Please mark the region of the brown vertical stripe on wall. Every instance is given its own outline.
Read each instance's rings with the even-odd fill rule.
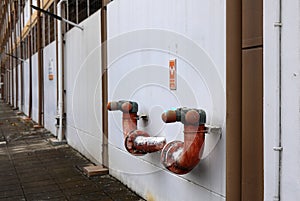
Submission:
[[[263,87],[263,49],[260,47],[251,49],[243,50],[243,57],[242,84],[243,88],[242,97],[242,169],[242,201],[263,201],[263,115]]]
[[[243,0],[243,5],[242,20],[243,24],[242,28],[243,53],[242,80],[242,147],[242,201],[263,201],[263,0]]]
[[[227,0],[226,3],[226,201],[241,201],[241,128],[241,90],[242,82],[241,78],[242,76],[241,72],[242,60],[242,37],[242,0]]]
[[[44,116],[43,112],[44,106],[44,93],[43,74],[43,55],[42,36],[42,29],[41,12],[39,11],[37,11],[37,18],[36,33],[38,58],[38,102],[38,124],[39,126],[43,126],[44,120]],[[41,1],[37,1],[37,7],[41,7],[40,2]]]
[[[262,45],[263,41],[263,0],[243,0],[242,6],[243,10],[242,11],[243,15],[242,20],[242,42],[243,48],[252,47]]]
[[[102,78],[101,76],[102,82],[102,163],[105,167],[109,167],[108,145],[108,112],[106,106],[108,102],[108,87],[107,60],[107,5],[107,0],[102,0],[101,17],[101,68]]]

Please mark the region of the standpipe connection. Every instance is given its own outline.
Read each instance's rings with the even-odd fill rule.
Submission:
[[[138,110],[138,103],[130,101],[118,101],[116,102],[108,102],[107,107],[108,110],[113,111],[119,110],[123,113],[122,122],[123,131],[123,135],[125,139],[124,145],[128,152],[134,155],[139,156],[158,151],[162,150],[166,143],[166,139],[163,137],[151,137],[147,132],[137,129],[137,121],[139,118],[137,114]]]
[[[206,115],[205,111],[199,109],[179,108],[175,110],[168,110],[162,114],[162,120],[166,123],[181,122],[184,126],[184,142],[178,141],[173,141],[167,144],[164,148],[161,154],[161,161],[164,166],[170,171],[177,174],[185,174],[189,172],[198,164],[203,153],[206,129],[205,127],[206,119]]]

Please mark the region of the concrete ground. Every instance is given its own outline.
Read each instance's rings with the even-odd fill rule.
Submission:
[[[46,129],[33,129],[33,122],[24,120],[8,105],[4,103],[0,103],[0,201],[17,201],[21,200],[30,201],[50,200],[65,201],[87,201],[91,200],[108,201],[123,201],[127,200],[136,201],[144,200],[137,195],[108,174],[100,176],[87,177],[83,174],[82,167],[92,164],[91,162],[76,151],[67,145],[52,146],[49,142],[49,138],[53,137]]]

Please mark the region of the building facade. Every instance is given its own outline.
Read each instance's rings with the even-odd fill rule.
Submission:
[[[300,199],[299,153],[300,149],[300,75],[299,34],[300,6],[298,2],[247,0],[186,0],[113,0],[4,0],[0,2],[1,97],[7,103],[53,133],[59,141],[63,140],[95,163],[108,167],[111,174],[147,200],[167,201],[214,200],[277,200],[286,201]]]

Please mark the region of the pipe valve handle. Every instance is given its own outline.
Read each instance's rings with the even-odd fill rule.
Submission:
[[[175,110],[169,110],[163,113],[162,115],[162,119],[165,123],[182,122],[183,124],[198,125],[205,124],[206,122],[206,115],[205,111],[200,109],[182,108],[178,108]]]
[[[137,113],[138,111],[138,103],[131,101],[126,101],[123,100],[119,101],[114,101],[108,102],[107,107],[108,110],[113,111],[119,110],[123,112],[130,113]]]

